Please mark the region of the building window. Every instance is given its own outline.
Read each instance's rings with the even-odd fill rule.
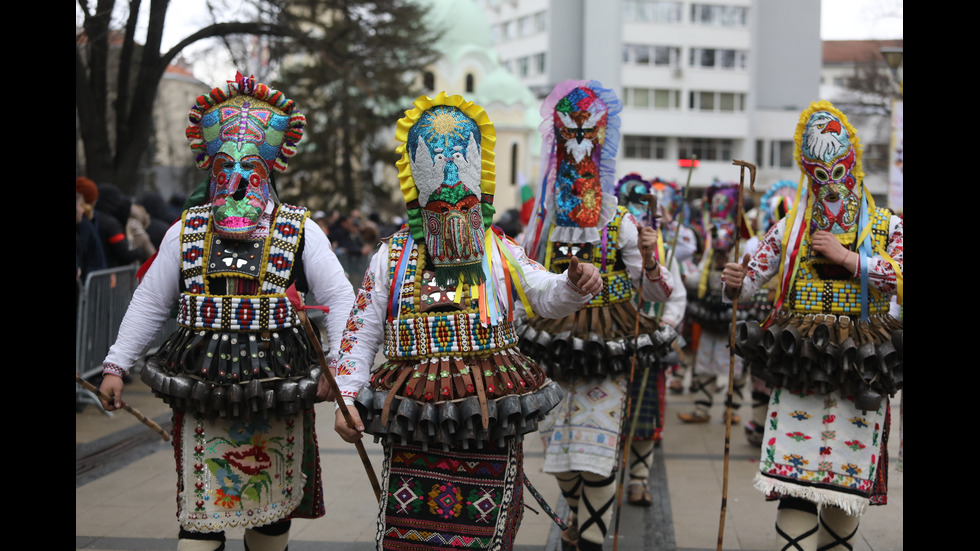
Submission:
[[[534,56],[534,63],[535,71],[539,74],[544,74],[546,70],[546,54],[542,52]]]
[[[680,64],[680,48],[672,46],[637,44],[623,44],[623,60],[624,64],[642,65],[646,66],[649,65],[664,67],[676,66]]]
[[[689,56],[689,66],[699,68],[708,68],[712,69],[717,68],[733,70],[734,69],[747,69],[747,52],[743,50],[725,49],[695,48],[691,48]]]
[[[623,89],[623,100],[624,106],[641,109],[650,109],[650,108],[662,110],[677,109],[681,107],[680,102],[680,90],[636,88],[630,88],[628,87]]]
[[[637,136],[625,135],[624,140],[625,149],[624,154],[625,158],[638,159],[656,159],[661,160],[666,158],[666,138],[655,136]]]
[[[724,112],[743,112],[745,109],[745,93],[702,91],[691,91],[689,94],[689,104],[688,108],[693,111]]]
[[[710,161],[724,161],[732,158],[732,154],[734,147],[734,141],[730,139],[698,138],[679,138],[678,143],[678,155],[679,159],[690,159],[695,154],[699,160]]]
[[[623,14],[624,20],[629,22],[652,23],[676,23],[681,21],[681,17],[682,7],[681,2],[673,1],[647,0],[626,0],[624,3]]]
[[[655,89],[654,92],[654,109],[678,109],[681,107],[680,90]]]
[[[474,81],[474,77],[472,73],[467,73],[465,80],[465,89],[467,93],[472,93],[475,89]]]
[[[691,5],[691,22],[694,24],[729,27],[747,27],[748,23],[748,8],[741,6],[702,4],[695,3]]]
[[[862,161],[863,167],[866,171],[885,172],[888,170],[889,144],[885,143],[870,143],[864,144]]]
[[[518,67],[518,75],[522,77],[527,77],[529,73],[529,58],[527,56],[519,58],[517,61]]]
[[[794,162],[793,156],[795,147],[795,142],[791,140],[785,140],[781,141],[773,141],[770,145],[770,158],[769,167],[793,168]]]
[[[547,28],[546,12],[542,11],[534,14],[534,27],[537,32],[544,32]]]
[[[515,26],[513,21],[507,21],[501,24],[502,29],[501,33],[503,41],[511,40],[515,37],[514,34],[514,28]]]
[[[532,16],[523,16],[518,19],[518,32],[520,37],[525,37],[531,35],[533,30],[532,23]]]
[[[434,91],[435,87],[435,77],[433,73],[427,70],[423,75],[423,86],[425,90],[430,91]]]

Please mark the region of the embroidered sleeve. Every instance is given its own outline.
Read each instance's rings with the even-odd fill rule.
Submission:
[[[880,256],[875,256],[868,259],[868,275],[869,283],[883,292],[890,293],[896,293],[896,275],[892,264]],[[903,230],[904,221],[896,216],[892,216],[889,225],[889,238],[886,250],[888,254],[897,264],[903,272],[904,245]]]
[[[346,322],[340,346],[340,355],[337,368],[337,382],[343,397],[352,399],[368,383],[375,356],[383,340],[389,285],[387,271],[388,247],[384,243],[373,257],[353,304]]]
[[[304,226],[305,240],[303,255],[304,266],[312,294],[320,304],[330,308],[326,316],[327,334],[329,345],[328,360],[336,360],[347,316],[354,298],[353,290],[344,273],[344,269],[332,249],[330,242],[318,225],[307,219]]]
[[[553,319],[570,315],[579,309],[581,305],[591,300],[592,295],[581,295],[572,288],[565,274],[554,274],[545,269],[542,265],[528,257],[521,246],[507,239],[506,244],[521,266],[524,274],[524,290],[535,314],[546,318]],[[519,312],[523,312],[523,306],[519,300],[514,303]]]
[[[172,306],[176,303],[179,293],[180,261],[180,250],[179,246],[181,225],[176,223],[168,231],[161,244],[157,255],[134,293],[129,306],[119,328],[116,340],[110,349],[103,365],[104,372],[115,373],[112,369],[105,371],[107,363],[114,369],[128,372],[138,358],[144,354],[160,329],[169,317]]]
[[[623,260],[635,288],[640,289],[640,280],[642,276],[645,280],[642,286],[642,299],[649,302],[665,302],[669,299],[674,288],[674,279],[670,272],[662,266],[658,277],[652,278],[644,270],[642,264],[643,260],[638,245],[638,230],[635,220],[632,215],[626,215],[622,219],[619,230],[619,254]]]
[[[785,218],[778,223],[772,226],[759,245],[748,264],[748,270],[740,292],[741,297],[751,296],[764,286],[766,282],[778,272],[780,263],[782,234],[785,227]]]
[[[663,322],[675,327],[679,324],[683,317],[686,309],[687,301],[687,293],[684,285],[677,285],[672,291],[669,298],[665,303],[663,316],[661,318]],[[681,281],[680,266],[676,258],[674,258],[670,267],[670,272],[676,282]],[[662,265],[661,270],[665,269]]]

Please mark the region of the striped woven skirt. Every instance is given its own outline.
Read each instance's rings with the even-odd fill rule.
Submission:
[[[398,551],[422,551],[452,549],[478,549],[510,551],[523,515],[523,444],[520,438],[510,440],[501,448],[487,446],[479,450],[452,449],[445,451],[384,443],[383,485],[386,491],[380,507],[376,549]]]

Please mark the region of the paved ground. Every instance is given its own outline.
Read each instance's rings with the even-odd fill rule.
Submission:
[[[176,549],[175,477],[171,447],[123,411],[107,417],[92,405],[76,415],[76,549],[151,551]],[[655,506],[644,509],[624,506],[618,548],[625,551],[648,550],[708,551],[716,549],[723,479],[725,430],[720,406],[714,406],[712,423],[688,426],[677,421],[677,412],[690,410],[693,400],[689,395],[669,396],[664,443],[656,452],[654,475]],[[373,549],[376,509],[370,487],[353,447],[342,441],[332,430],[333,406],[319,405],[318,434],[325,481],[327,517],[313,521],[299,520],[294,523],[290,551],[367,551]],[[750,484],[759,459],[759,450],[747,444],[739,426],[732,431],[728,502],[724,533],[724,550],[763,550],[775,548],[775,504],[766,502]],[[855,551],[886,551],[903,549],[903,473],[897,470],[899,401],[893,400],[893,429],[889,447],[893,459],[889,472],[889,506],[871,508],[863,518]],[[557,546],[557,531],[545,516],[527,512],[517,539],[517,551],[554,550]],[[535,436],[526,439],[526,471],[534,486],[556,507],[561,508],[556,482],[540,470],[543,460],[541,443]],[[133,406],[164,425],[169,424],[169,410],[138,381],[127,386],[125,398]],[[242,551],[241,530],[230,530],[227,551]],[[380,471],[380,445],[368,444],[368,452],[375,469]],[[611,536],[604,548],[614,548]]]

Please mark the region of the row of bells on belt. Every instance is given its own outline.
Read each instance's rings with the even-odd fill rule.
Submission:
[[[878,410],[885,394],[892,395],[902,388],[904,376],[903,349],[903,332],[900,322],[891,318],[873,317],[867,322],[851,322],[848,317],[839,322],[832,316],[778,316],[764,331],[755,320],[742,321],[736,324],[735,351],[753,368],[753,373],[772,385],[781,386],[795,392],[811,391],[825,393],[837,390],[853,398],[855,405],[864,411]]]
[[[557,380],[567,380],[584,377],[602,377],[628,371],[634,351],[640,365],[652,365],[658,356],[663,356],[670,351],[669,345],[678,337],[673,327],[665,325],[650,333],[642,333],[635,338],[627,337],[605,339],[595,332],[591,332],[584,338],[574,335],[570,329],[555,334],[526,324],[518,330],[520,338],[519,343],[522,352],[547,368],[551,377]]]
[[[176,410],[197,414],[206,418],[253,419],[266,419],[272,416],[292,416],[312,408],[316,402],[317,384],[321,371],[314,367],[306,377],[291,379],[253,379],[244,383],[221,385],[186,376],[166,373],[159,364],[151,360],[141,370],[141,379],[152,389],[155,394]]]
[[[486,425],[483,416],[482,407],[478,396],[470,396],[461,400],[437,402],[420,402],[408,397],[394,396],[388,406],[386,423],[384,419],[385,407],[389,397],[389,391],[365,387],[358,394],[355,404],[368,432],[374,435],[376,441],[384,436],[394,443],[402,445],[419,445],[426,451],[430,445],[447,450],[452,447],[466,449],[481,449],[488,443],[494,443],[499,447],[504,446],[507,439],[538,430],[539,421],[563,399],[563,392],[557,383],[548,382],[545,386],[523,395],[512,394],[486,401]]]

